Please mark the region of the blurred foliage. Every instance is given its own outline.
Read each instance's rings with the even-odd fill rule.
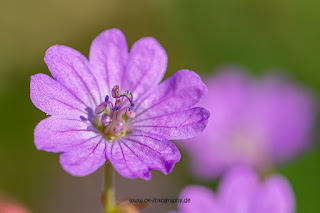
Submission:
[[[2,117],[0,124],[1,134],[0,163],[0,190],[4,191],[20,200],[35,212],[56,212],[53,207],[59,204],[48,201],[54,192],[63,196],[65,191],[53,191],[61,179],[75,182],[80,186],[83,181],[65,174],[58,162],[58,155],[37,151],[33,143],[33,129],[40,120],[47,116],[32,105],[29,96],[30,76],[39,72],[50,74],[42,59],[46,49],[55,44],[64,44],[80,51],[87,56],[90,44],[94,37],[107,28],[117,27],[124,32],[130,46],[136,40],[144,36],[153,36],[165,47],[169,57],[167,77],[179,69],[188,68],[204,75],[213,71],[216,66],[229,63],[243,65],[255,74],[271,69],[281,70],[299,82],[313,89],[317,96],[320,91],[320,65],[319,61],[320,39],[320,1],[314,0],[272,0],[268,1],[244,0],[208,0],[204,1],[186,0],[117,0],[107,0],[79,1],[67,0],[48,1],[32,0],[27,1],[18,0],[14,1],[2,1],[0,9],[0,25],[1,29],[0,40],[0,98]],[[296,194],[298,212],[312,213],[318,210],[318,191],[320,191],[319,173],[320,151],[316,145],[310,152],[298,159],[281,167],[279,171],[289,178]],[[187,176],[183,163],[178,163],[173,174],[177,179]],[[198,182],[189,178],[176,181],[185,184]],[[180,185],[172,192],[176,195],[180,190]],[[79,208],[78,213],[89,211]],[[93,197],[88,193],[86,199]],[[317,136],[315,143],[320,140]]]

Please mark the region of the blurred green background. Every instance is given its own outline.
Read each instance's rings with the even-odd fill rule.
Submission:
[[[180,69],[187,68],[195,71],[202,75],[212,72],[217,66],[230,63],[243,66],[253,73],[261,73],[269,69],[281,70],[298,82],[311,88],[318,97],[320,89],[320,0],[271,0],[267,1],[253,0],[202,0],[94,0],[90,1],[78,0],[66,0],[46,1],[34,0],[24,1],[20,0],[10,1],[2,0],[0,4],[0,108],[1,112],[0,181],[0,193],[5,193],[24,203],[33,212],[47,213],[66,212],[99,212],[99,199],[103,180],[101,170],[87,177],[81,178],[72,177],[63,171],[58,161],[58,155],[37,151],[33,143],[33,128],[46,115],[32,105],[29,96],[30,76],[39,72],[50,74],[43,60],[46,49],[55,44],[62,44],[73,47],[88,56],[89,46],[94,37],[106,29],[114,27],[121,29],[126,36],[130,47],[136,39],[146,36],[153,36],[165,47],[169,58],[167,77]],[[315,146],[307,153],[296,160],[278,168],[277,172],[284,174],[290,181],[296,194],[297,204],[297,212],[310,213],[317,212],[319,208],[320,174],[320,148],[316,145],[320,138],[316,136]],[[189,177],[185,178],[187,174],[184,156],[169,177],[153,171],[153,179],[147,183],[141,180],[127,180],[117,175],[118,197],[158,197],[175,198],[183,186],[189,183],[199,183]],[[175,205],[159,205],[145,210],[145,212],[162,212],[169,209],[174,209]]]

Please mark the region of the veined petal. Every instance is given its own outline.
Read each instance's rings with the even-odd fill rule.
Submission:
[[[82,147],[86,144],[90,144],[95,145],[102,137],[98,132],[94,131],[94,127],[87,121],[81,120],[81,116],[71,115],[59,115],[55,116],[51,116],[41,121],[36,127],[34,131],[34,143],[38,150],[42,150],[50,152],[65,152],[78,147],[78,146]]]
[[[137,121],[134,120],[131,126],[132,130],[139,130],[145,132],[150,132],[161,135],[166,138],[170,140],[181,139],[185,139],[197,136],[199,134],[203,131],[207,124],[210,114],[206,109],[200,107],[196,107],[191,109],[183,111],[168,114],[154,117],[144,118],[146,119],[141,119]]]
[[[151,92],[147,93],[150,95],[145,96],[137,101],[135,107],[136,119],[141,119],[149,117],[153,117],[187,109],[188,109],[200,101],[207,93],[207,87],[202,81],[199,75],[192,71],[186,70],[180,70],[163,82],[156,88]]]
[[[106,148],[106,141],[103,137],[94,139],[93,138],[94,142],[81,144],[81,145],[74,147],[70,150],[60,155],[60,163],[65,171],[69,173],[74,176],[85,176],[90,174],[94,172],[98,169],[105,163],[107,159],[105,150]]]
[[[273,176],[268,179],[261,187],[255,198],[254,206],[252,212],[267,213],[290,213],[294,212],[295,206],[295,201],[293,193],[291,188],[288,182],[284,177],[280,176]]]
[[[151,89],[159,84],[163,77],[167,67],[167,56],[165,51],[161,45],[153,38],[149,37],[146,37],[139,40],[134,43],[131,49],[126,68],[124,81],[123,84],[124,89],[129,89],[132,93],[134,98],[136,97],[140,97]]]
[[[54,45],[47,50],[44,59],[52,75],[55,79],[66,87],[69,91],[75,95],[85,103],[89,106],[93,107],[99,104],[102,100],[102,96],[99,89],[99,83],[100,79],[90,67],[90,65],[86,57],[85,57],[79,52],[69,47],[60,45]]]
[[[139,132],[133,132],[125,137],[116,141],[107,144],[107,155],[114,168],[123,176],[129,178],[135,178],[139,177],[147,180],[151,178],[150,170],[159,170],[165,174],[169,174],[176,162],[180,160],[180,152],[172,142],[160,136],[151,133]]]
[[[101,91],[104,91],[104,93],[110,93],[113,86],[118,85],[122,87],[121,83],[124,77],[125,78],[124,74],[125,66],[127,62],[128,54],[128,49],[126,39],[122,32],[117,29],[111,29],[103,32],[93,40],[90,49],[89,60],[90,58],[90,63],[94,69],[100,77],[100,81],[104,83],[100,85],[101,87]]]
[[[30,90],[30,97],[33,104],[38,108],[44,112],[50,115],[68,114],[77,115],[87,115],[86,109],[89,107],[84,103],[75,95],[68,90],[61,84],[52,78],[47,75],[43,74],[37,74],[32,76],[31,75]]]

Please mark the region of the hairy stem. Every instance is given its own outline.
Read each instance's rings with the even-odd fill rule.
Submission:
[[[105,179],[104,194],[103,201],[104,205],[105,213],[115,213],[116,211],[116,206],[114,196],[114,191],[112,181],[113,171],[111,163],[108,160],[105,164]]]

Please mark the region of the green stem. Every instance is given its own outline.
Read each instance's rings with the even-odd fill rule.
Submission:
[[[105,164],[105,177],[104,196],[104,205],[105,213],[112,213],[116,212],[116,206],[114,196],[114,192],[112,182],[113,171],[111,163],[108,160]]]

